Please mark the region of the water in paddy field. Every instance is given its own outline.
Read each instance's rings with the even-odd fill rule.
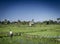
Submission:
[[[60,44],[60,43],[59,39],[55,38],[30,38],[17,36],[15,36],[12,38],[8,37],[0,38],[0,44]]]
[[[20,39],[20,44],[60,44],[60,42],[55,39],[51,38],[52,39],[48,38],[43,38],[39,39],[35,38],[37,39]]]

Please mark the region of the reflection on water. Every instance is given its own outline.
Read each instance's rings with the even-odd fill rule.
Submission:
[[[30,39],[24,38],[25,39],[21,38],[20,40],[20,44],[60,44],[60,41],[57,40],[57,38],[28,38]]]
[[[0,38],[0,44],[60,44],[60,39],[58,38],[30,38],[24,37],[20,36],[22,37],[18,36],[14,36],[12,39],[9,37]]]

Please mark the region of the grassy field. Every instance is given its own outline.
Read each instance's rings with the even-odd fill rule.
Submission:
[[[3,25],[0,24],[0,36],[3,36],[3,38],[0,38],[0,44],[60,44],[60,25],[54,24],[55,25],[50,24],[52,25],[37,25],[30,27],[27,25],[19,25],[15,24]],[[15,35],[17,33],[22,33],[22,36],[18,36],[17,34],[17,36],[13,36],[13,38],[10,38],[8,35],[8,34],[11,29]],[[4,36],[8,36],[9,37],[4,37]]]

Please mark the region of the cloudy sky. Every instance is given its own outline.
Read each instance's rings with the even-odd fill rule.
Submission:
[[[28,21],[34,19],[36,21],[42,21],[51,19],[55,20],[57,20],[55,19],[60,17],[60,1],[58,0],[0,0],[0,20],[9,19],[7,20],[14,21],[20,20],[25,21],[23,20]]]

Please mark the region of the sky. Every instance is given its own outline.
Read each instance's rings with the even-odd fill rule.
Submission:
[[[34,19],[34,21],[43,21],[53,19],[51,20],[56,20],[56,18],[60,18],[60,1],[58,0],[0,0],[0,20],[2,20],[6,19],[11,21],[15,21],[19,20],[24,21],[32,21],[30,20]]]

